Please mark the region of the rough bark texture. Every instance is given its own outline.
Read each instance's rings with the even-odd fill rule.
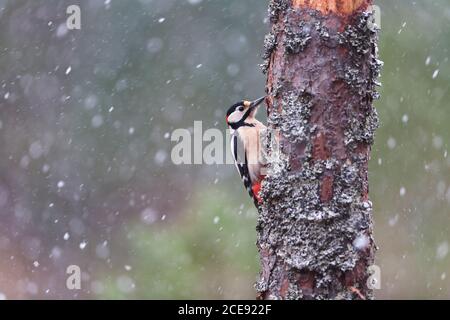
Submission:
[[[368,197],[368,162],[375,131],[378,126],[378,116],[372,104],[377,95],[375,88],[381,64],[377,57],[377,31],[371,22],[373,14],[368,10],[371,0],[272,0],[268,6],[272,29],[265,39],[265,63],[262,67],[268,76],[267,82],[269,126],[280,134],[280,155],[269,154],[270,163],[261,194],[264,202],[260,208],[258,226],[258,247],[261,259],[261,275],[256,287],[260,299],[371,299],[374,293],[366,284],[369,274],[367,268],[373,264],[375,247],[372,235],[372,205]]]

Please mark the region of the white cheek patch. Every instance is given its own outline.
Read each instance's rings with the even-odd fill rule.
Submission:
[[[234,123],[239,122],[243,115],[242,112],[236,111],[232,113],[231,114],[228,118],[228,122],[230,123]]]

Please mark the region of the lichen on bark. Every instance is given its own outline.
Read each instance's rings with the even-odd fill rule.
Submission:
[[[381,63],[378,59],[377,46],[378,32],[369,22],[373,15],[366,10],[371,1],[361,1],[361,8],[348,15],[332,12],[325,13],[303,6],[293,6],[292,2],[283,0],[272,0],[268,8],[273,25],[270,35],[266,37],[265,54],[268,77],[267,92],[269,97],[268,126],[279,133],[281,156],[271,161],[262,188],[263,203],[259,211],[258,227],[258,244],[261,260],[261,274],[256,286],[260,299],[335,299],[372,298],[372,290],[365,285],[368,277],[367,267],[373,264],[375,246],[372,234],[372,205],[368,197],[368,162],[378,120],[372,101],[378,97],[376,89]]]

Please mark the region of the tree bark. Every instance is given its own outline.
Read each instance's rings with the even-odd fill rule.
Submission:
[[[375,131],[378,126],[378,117],[372,101],[378,97],[376,89],[381,63],[377,57],[378,30],[372,23],[371,0],[270,0],[269,12],[272,29],[265,39],[265,63],[263,67],[267,75],[268,124],[279,136],[279,152],[269,148],[268,171],[261,191],[263,202],[259,211],[257,243],[261,262],[261,274],[256,286],[259,299],[372,299],[373,293],[367,282],[370,275],[367,268],[373,264],[376,247],[372,235],[372,206],[368,196],[368,164]]]

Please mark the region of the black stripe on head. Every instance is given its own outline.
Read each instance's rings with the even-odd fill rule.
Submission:
[[[248,118],[253,109],[252,108],[248,108],[248,109],[244,115],[241,120],[243,122]]]
[[[254,124],[250,124],[245,122],[245,121],[250,115],[253,110],[253,108],[248,108],[241,119],[237,122],[233,123],[228,123],[229,126],[234,130],[236,130],[241,127],[246,126],[250,127],[254,127]],[[231,106],[227,112],[227,119],[236,109],[240,107],[244,107],[244,101],[241,101]]]
[[[227,118],[232,113],[239,107],[244,105],[244,101],[239,101],[241,102],[238,102],[230,107],[227,112]]]

